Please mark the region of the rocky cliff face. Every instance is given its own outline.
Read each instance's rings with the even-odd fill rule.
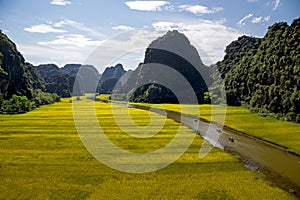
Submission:
[[[28,98],[32,98],[34,88],[35,89],[40,89],[44,90],[45,88],[42,79],[39,74],[34,67],[30,64],[25,62],[24,58],[17,49],[15,44],[4,34],[0,30],[0,95],[6,98],[10,98],[14,94],[27,96]]]
[[[196,49],[192,46],[187,38],[182,34],[177,31],[169,31],[163,36],[153,41],[146,50],[144,60],[134,72],[132,72],[130,77],[125,85],[125,87],[134,83],[134,86],[129,93],[131,101],[155,103],[178,103],[178,96],[184,97],[183,99],[184,103],[190,103],[194,95],[200,103],[204,103],[204,93],[208,90],[204,80],[203,76],[209,77],[209,72],[208,67],[203,64]],[[187,90],[189,86],[192,90]],[[125,91],[123,88],[119,91]]]

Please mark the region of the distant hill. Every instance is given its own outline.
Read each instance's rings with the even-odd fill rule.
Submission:
[[[34,90],[37,89],[45,90],[45,86],[43,81],[41,77],[34,67],[30,63],[26,63],[24,58],[21,54],[17,49],[15,44],[3,33],[0,30],[0,95],[6,99],[10,98],[13,94],[20,95],[20,96],[24,95],[29,98],[32,98]]]
[[[113,89],[118,81],[126,72],[124,69],[122,64],[117,64],[116,66],[108,67],[105,70],[102,75],[100,81],[99,79],[99,84],[97,90],[98,92],[102,94],[106,94],[111,93]]]
[[[137,69],[132,72],[126,78],[126,82],[121,77],[121,84],[117,87],[117,91],[120,93],[124,92],[129,94],[131,101],[137,102],[160,103],[177,103],[178,101],[174,93],[164,85],[155,83],[161,81],[171,84],[168,86],[175,88],[176,92],[180,94],[180,96],[184,97],[184,102],[188,104],[191,100],[190,93],[187,93],[187,88],[184,88],[183,83],[173,81],[175,77],[173,75],[177,73],[181,74],[186,82],[189,83],[195,92],[197,98],[200,103],[204,103],[204,93],[208,91],[207,86],[202,77],[204,75],[209,75],[209,68],[203,64],[196,49],[192,46],[187,38],[176,30],[168,32],[163,36],[153,41],[146,50],[145,55],[144,62],[139,65]],[[171,74],[164,70],[170,67],[174,73]],[[169,67],[161,68],[163,65]]]
[[[78,89],[74,95],[81,95],[84,93],[94,93],[96,89],[92,90],[97,86],[97,81],[99,80],[100,76],[97,70],[94,66],[90,65],[72,64],[68,64],[61,68],[60,68],[54,64],[43,64],[36,67],[36,68],[43,78],[46,84],[46,91],[50,93],[56,93],[62,97],[70,97],[72,94],[75,81],[77,75],[78,83],[79,87],[75,87]]]
[[[41,75],[45,82],[46,88],[46,92],[53,93],[55,93],[62,97],[70,97],[71,95],[71,91],[70,84],[69,79],[71,75],[67,75],[63,74],[60,68],[54,64],[43,64],[36,67],[36,68]]]
[[[81,64],[66,64],[62,69],[61,67],[61,72],[64,74],[76,74],[81,66]]]
[[[114,65],[116,66],[107,67],[103,73],[101,77],[100,82],[102,82],[110,78],[117,78],[117,79],[121,77],[126,71],[124,70],[123,65],[119,63],[120,64]]]
[[[243,36],[234,41],[226,47],[224,59],[216,64],[224,80],[225,88],[227,95],[227,103],[230,105],[247,105],[254,111],[266,115],[270,115],[276,118],[283,118],[289,121],[295,121],[300,122],[300,31],[300,18],[297,18],[290,26],[284,22],[277,23],[269,27],[266,35],[262,38],[256,38],[247,36]]]

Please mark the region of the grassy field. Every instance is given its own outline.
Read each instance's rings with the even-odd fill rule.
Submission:
[[[286,122],[267,118],[251,112],[244,108],[240,107],[226,106],[225,113],[223,107],[216,105],[190,105],[168,104],[159,104],[159,107],[163,106],[166,109],[193,115],[194,114],[200,114],[200,118],[210,121],[212,120],[218,123],[224,123],[224,125],[233,129],[256,137],[279,145],[287,148],[291,152],[300,155],[300,124],[290,122]],[[155,104],[148,104],[138,103],[141,105],[147,106],[151,106],[155,107]],[[215,112],[213,120],[211,114],[212,106]],[[225,121],[222,121],[223,114],[226,114]]]
[[[199,159],[198,154],[203,140],[197,136],[188,150],[174,163],[163,169],[153,172],[136,174],[121,172],[107,167],[94,158],[86,149],[82,143],[76,131],[72,115],[72,105],[68,99],[63,99],[60,103],[44,106],[26,114],[16,115],[0,115],[0,199],[281,199],[294,199],[294,197],[282,190],[273,186],[260,174],[249,170],[244,167],[238,158],[214,148],[204,159]],[[127,135],[117,127],[111,112],[111,105],[96,102],[97,114],[100,123],[108,137],[117,145],[127,150],[137,152],[152,151],[166,145],[180,126],[171,120],[167,119],[165,125],[161,131],[152,138],[144,139],[136,139]],[[130,114],[136,124],[143,126],[150,123],[149,112],[131,109]],[[122,115],[128,108],[115,106],[118,115]],[[187,128],[183,128],[187,134],[195,134]],[[155,120],[165,119],[159,115],[154,115]],[[128,126],[128,130],[136,128]]]

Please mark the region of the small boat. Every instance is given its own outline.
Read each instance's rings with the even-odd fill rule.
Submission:
[[[220,133],[222,131],[220,129],[216,129],[218,130],[216,131]]]
[[[231,142],[235,142],[233,138],[234,137],[230,137],[227,139]]]

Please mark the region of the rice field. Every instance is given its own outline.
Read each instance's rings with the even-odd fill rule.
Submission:
[[[212,105],[205,104],[203,105],[190,105],[168,104],[148,104],[138,103],[141,105],[153,107],[160,106],[158,107],[163,107],[168,110],[172,110],[178,112],[183,112],[186,114],[197,115],[201,118],[208,121],[213,121],[220,124],[223,124],[228,127],[233,129],[279,145],[286,148],[291,152],[300,155],[300,124],[295,123],[291,122],[286,122],[274,119],[267,118],[251,112],[247,109],[241,107]],[[212,113],[214,114],[212,118]]]
[[[69,99],[62,99],[62,102],[51,105],[43,106],[29,113],[17,115],[0,115],[0,199],[281,199],[296,199],[288,193],[275,187],[260,174],[249,170],[245,168],[238,157],[230,155],[215,148],[204,158],[200,159],[198,155],[203,141],[199,136],[195,137],[187,151],[172,164],[162,169],[146,173],[128,173],[109,168],[93,157],[84,146],[76,130],[72,113],[72,104]],[[126,107],[96,103],[96,116],[107,137],[116,145],[127,151],[138,153],[155,151],[167,145],[174,137],[179,128],[187,135],[195,133],[173,121],[157,114],[149,114],[149,112],[130,108],[129,113],[134,123],[128,125],[126,121],[122,122],[122,116],[128,112]],[[142,127],[146,126],[150,123],[159,124],[163,119],[164,125],[158,133],[149,138],[136,138],[126,132],[131,131],[135,134],[145,134],[137,132],[137,126]],[[115,121],[115,115],[120,116],[120,121]],[[118,127],[117,123],[122,124],[123,128]],[[114,107],[114,115],[112,115],[112,107]],[[86,103],[95,104],[91,101]],[[86,102],[83,98],[81,101]]]

